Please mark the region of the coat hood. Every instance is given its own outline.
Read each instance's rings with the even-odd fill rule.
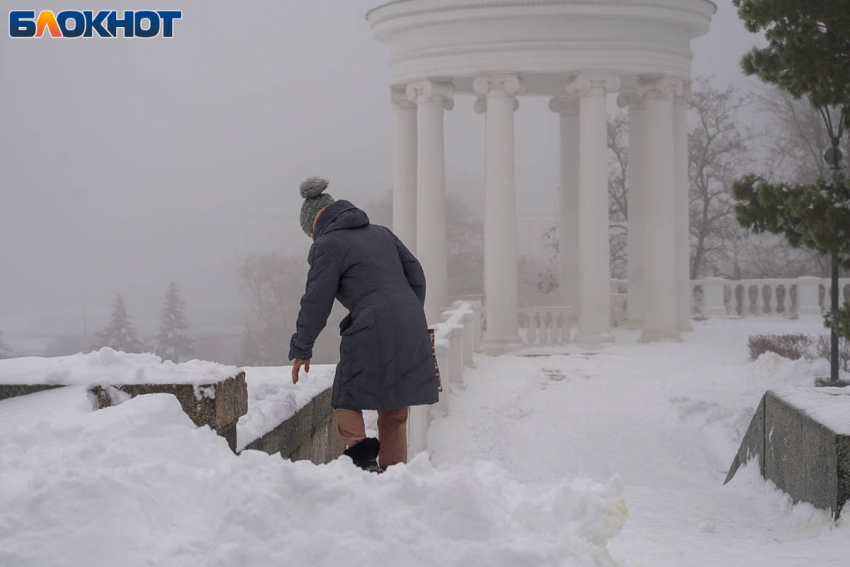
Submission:
[[[346,200],[338,200],[324,209],[317,220],[313,234],[314,243],[320,237],[332,231],[364,227],[368,225],[370,221],[366,213]]]

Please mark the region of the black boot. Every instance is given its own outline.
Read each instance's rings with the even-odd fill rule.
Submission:
[[[367,438],[348,448],[342,453],[351,458],[356,466],[367,471],[381,474],[382,470],[378,464],[377,459],[380,448],[380,441],[375,438]]]

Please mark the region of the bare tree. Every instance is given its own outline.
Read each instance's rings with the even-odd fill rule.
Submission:
[[[781,179],[789,183],[807,184],[829,175],[828,167],[825,163],[822,156],[831,143],[820,112],[806,99],[795,99],[789,94],[776,88],[767,88],[755,95],[758,108],[766,119],[766,138],[769,142],[767,150],[766,167],[763,174],[768,180]],[[847,142],[843,138],[842,147],[846,156]]]
[[[299,298],[304,289],[307,267],[305,261],[285,256],[277,252],[250,255],[237,267],[237,277],[241,291],[246,298],[254,316],[253,320],[247,324],[245,341],[241,363],[251,365],[283,365],[287,363],[289,340],[295,329],[295,323],[299,307]]]
[[[607,127],[609,174],[609,236],[611,277],[624,280],[627,276],[628,232],[627,174],[628,164],[628,114],[622,111],[608,121]]]
[[[484,283],[484,266],[483,219],[461,201],[450,197],[447,201],[447,235],[448,257],[448,295],[462,295],[483,293]]]
[[[763,166],[761,174],[768,180],[782,179],[792,183],[809,184],[830,174],[822,156],[830,141],[820,113],[806,99],[795,99],[787,93],[775,88],[767,87],[756,95],[757,107],[765,121]],[[748,237],[742,243],[742,277],[754,278],[773,277],[797,277],[803,275],[829,276],[831,260],[810,249],[790,247],[781,235],[761,234]],[[842,149],[847,153],[847,142],[842,138]]]
[[[731,185],[750,162],[749,143],[753,138],[752,132],[740,124],[739,114],[750,102],[749,97],[733,86],[721,91],[711,85],[708,79],[699,79],[696,84],[689,106],[697,125],[689,132],[690,187],[691,278],[695,279],[702,275],[731,275],[735,245],[741,238],[743,232],[735,220],[732,208]]]

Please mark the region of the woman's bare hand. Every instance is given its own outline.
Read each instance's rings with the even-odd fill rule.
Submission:
[[[302,365],[304,366],[305,372],[309,373],[310,363],[310,359],[295,359],[292,370],[292,380],[293,384],[297,384],[299,377],[299,371]]]

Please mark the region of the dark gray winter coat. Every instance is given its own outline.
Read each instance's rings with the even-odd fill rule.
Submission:
[[[350,311],[340,325],[340,361],[337,367],[332,395],[332,406],[336,408],[380,410],[438,402],[437,383],[427,324],[423,308],[426,287],[424,273],[418,261],[388,228],[370,224],[367,214],[346,200],[339,200],[324,209],[316,223],[308,259],[310,266],[306,288],[297,322],[297,331],[291,339],[289,359],[309,359],[317,336],[325,326],[335,298]]]

